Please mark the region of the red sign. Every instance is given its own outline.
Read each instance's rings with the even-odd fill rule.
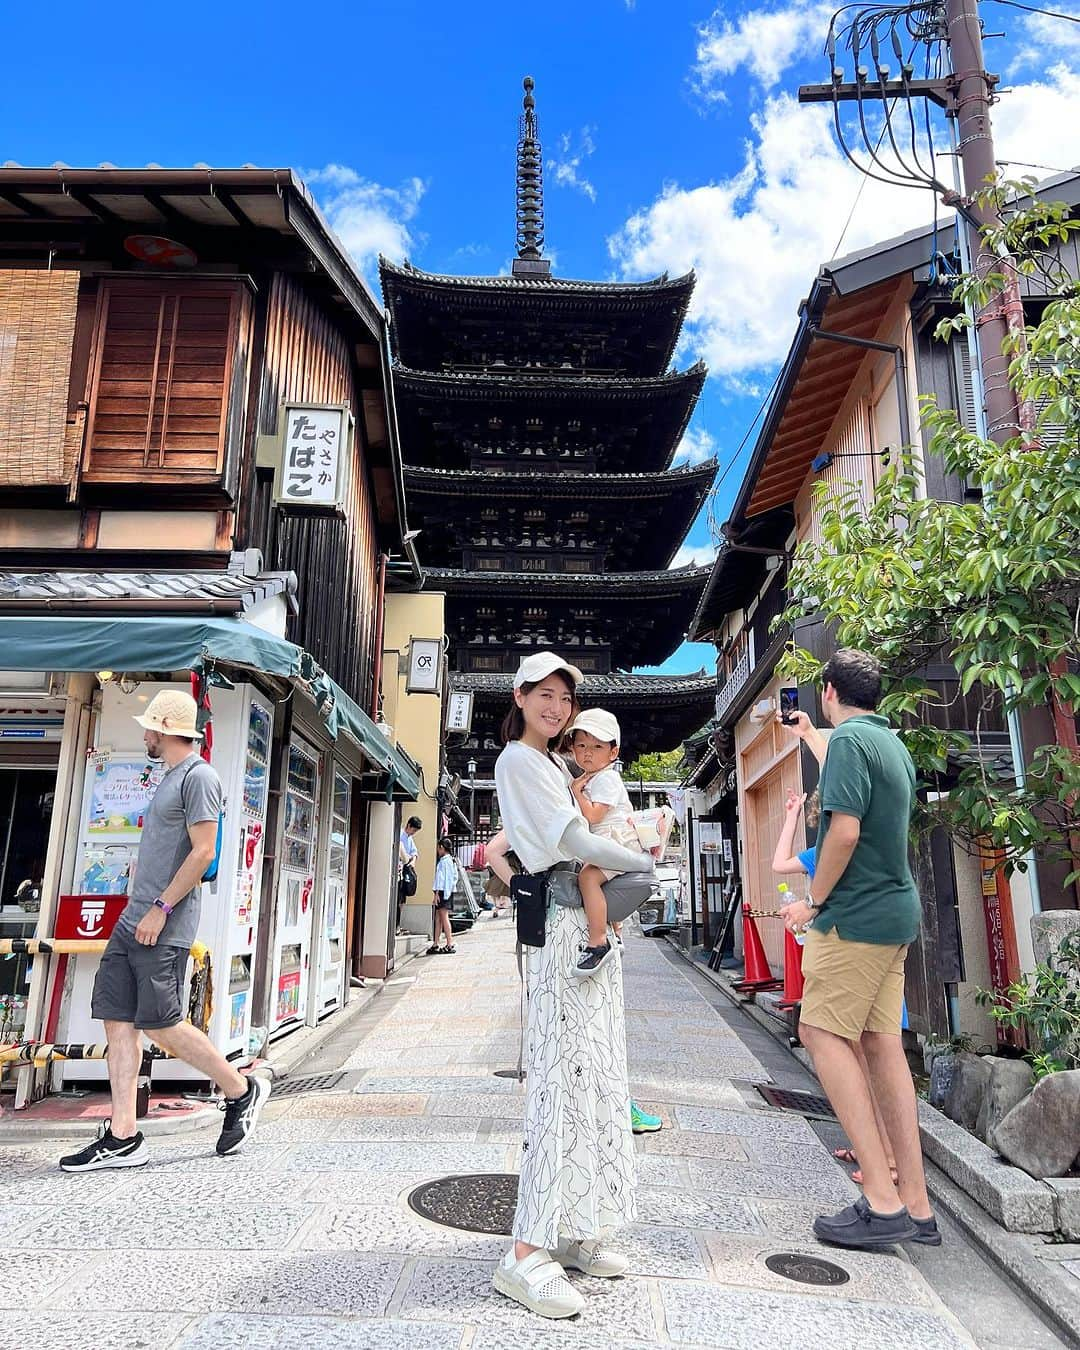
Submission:
[[[127,236],[122,244],[128,253],[140,260],[161,267],[194,267],[197,262],[197,257],[193,251],[183,244],[165,237],[140,234]]]
[[[61,895],[59,899],[54,935],[58,939],[106,939],[111,936],[120,915],[128,903],[129,896],[75,895]]]
[[[1003,855],[984,842],[980,847],[981,888],[987,936],[987,946],[992,988],[998,992],[1003,991],[1021,975],[1013,917],[1011,888],[1003,866]],[[1015,1045],[1024,1043],[1020,1030],[997,1024],[998,1043]]]

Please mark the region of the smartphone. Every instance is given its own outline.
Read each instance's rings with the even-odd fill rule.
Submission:
[[[779,696],[779,704],[782,723],[790,725],[795,721],[793,714],[798,711],[798,690],[794,686],[780,689]]]

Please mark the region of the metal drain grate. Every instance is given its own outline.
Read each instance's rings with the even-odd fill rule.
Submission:
[[[422,1184],[408,1195],[408,1205],[417,1213],[426,1219],[439,1225],[470,1232],[503,1235],[510,1235],[517,1202],[518,1178],[516,1174],[495,1173],[458,1175]]]
[[[847,1283],[851,1276],[840,1266],[817,1257],[798,1253],[777,1253],[766,1258],[765,1265],[770,1271],[795,1282],[821,1287],[833,1287]]]
[[[273,1094],[274,1098],[305,1093],[332,1091],[346,1076],[344,1071],[308,1077],[289,1078],[273,1083]]]
[[[755,1084],[757,1090],[767,1103],[777,1109],[807,1116],[828,1119],[837,1119],[827,1098],[806,1091],[785,1089],[767,1085]]]

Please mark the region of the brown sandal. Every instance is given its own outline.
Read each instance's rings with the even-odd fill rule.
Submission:
[[[863,1182],[863,1175],[861,1169],[857,1169],[852,1175],[852,1180],[860,1186]],[[894,1165],[890,1165],[891,1178],[894,1185],[898,1184],[898,1170]]]
[[[845,1164],[857,1164],[858,1159],[850,1147],[833,1149],[833,1157],[837,1160]]]

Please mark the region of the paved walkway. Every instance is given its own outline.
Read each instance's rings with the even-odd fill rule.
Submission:
[[[702,996],[696,977],[660,944],[636,937],[627,944],[626,977],[631,1078],[637,1100],[663,1114],[664,1132],[639,1139],[640,1221],[621,1242],[633,1260],[628,1278],[607,1282],[574,1276],[588,1295],[587,1311],[572,1323],[545,1323],[491,1292],[491,1271],[506,1241],[430,1226],[408,1209],[402,1196],[422,1180],[450,1173],[517,1170],[522,1089],[492,1072],[517,1062],[518,991],[509,924],[486,921],[459,942],[459,956],[413,962],[312,1067],[340,1064],[347,1072],[338,1092],[271,1099],[256,1140],[234,1160],[214,1157],[212,1132],[152,1140],[153,1163],[138,1171],[71,1177],[55,1171],[56,1145],[5,1149],[0,1181],[1,1349],[32,1346],[209,1350],[237,1347],[406,1347],[410,1350],[539,1350],[554,1345],[604,1350],[665,1346],[771,1350],[844,1350],[855,1347],[951,1350],[975,1344],[911,1263],[900,1255],[826,1252],[812,1240],[814,1214],[850,1202],[856,1191],[806,1121],[766,1109],[750,1083],[782,1078],[789,1055],[742,1032],[742,1015]],[[809,1290],[767,1270],[763,1258],[779,1250],[825,1255],[851,1275],[842,1287]]]

